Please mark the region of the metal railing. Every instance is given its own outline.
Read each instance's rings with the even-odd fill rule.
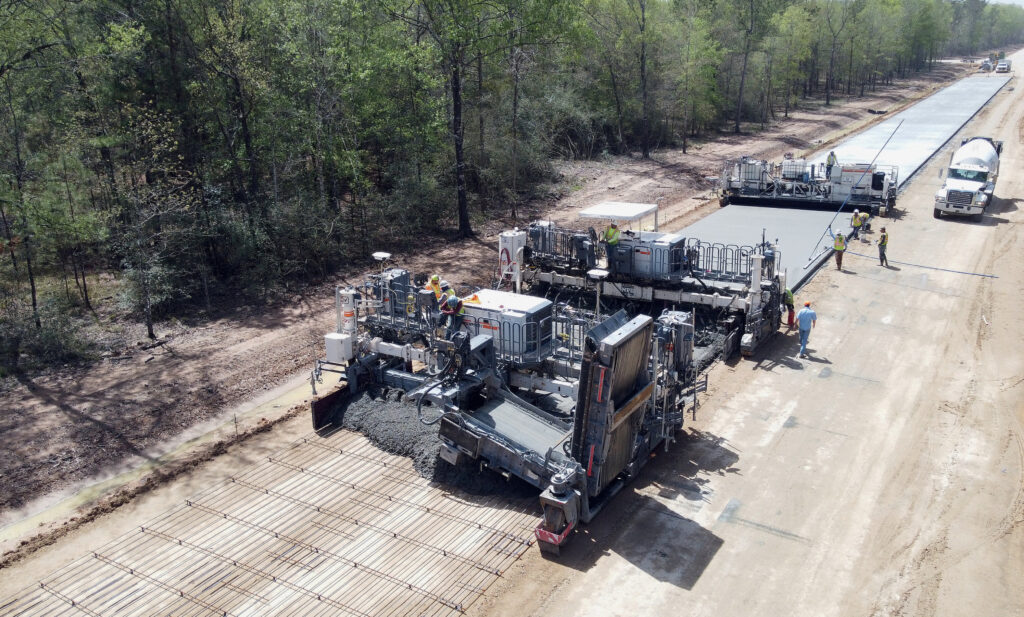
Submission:
[[[547,261],[559,265],[571,266],[587,259],[586,254],[581,254],[585,249],[583,242],[592,241],[589,231],[536,225],[529,228],[527,234],[527,246],[531,252],[531,259],[539,261]]]
[[[703,242],[692,238],[687,245],[688,251],[694,251],[698,257],[693,271],[701,276],[718,280],[745,280],[750,278],[752,261],[751,256],[759,252],[756,247]]]
[[[461,320],[460,330],[466,331],[470,336],[487,335],[492,337],[496,356],[502,361],[520,365],[535,364],[549,356],[552,348],[553,330],[553,318],[548,315],[537,320],[529,319],[524,321],[469,315],[456,316]]]

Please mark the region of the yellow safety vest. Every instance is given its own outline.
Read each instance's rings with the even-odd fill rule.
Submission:
[[[837,251],[841,251],[845,250],[846,246],[845,239],[841,236],[836,236],[834,242],[834,249]]]
[[[887,246],[888,240],[888,234],[889,233],[885,232],[881,234],[878,242],[880,246]]]
[[[856,228],[860,227],[862,223],[862,220],[858,214],[852,216],[851,222],[851,226],[856,229]]]
[[[784,293],[785,293],[785,304],[790,305],[794,304],[794,299],[793,292],[787,288]]]
[[[441,300],[442,290],[439,283],[435,284],[429,282],[425,288],[434,292],[435,297],[437,300]]]
[[[606,243],[613,246],[617,244],[619,240],[620,234],[620,230],[616,228],[609,227],[605,232],[605,239]]]

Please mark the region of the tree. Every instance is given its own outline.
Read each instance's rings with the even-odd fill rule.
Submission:
[[[676,7],[682,42],[680,52],[679,75],[677,79],[677,85],[683,137],[682,148],[686,153],[689,134],[696,133],[697,127],[702,123],[710,121],[717,110],[716,104],[718,99],[714,76],[716,67],[721,62],[721,51],[711,34],[708,22],[709,12],[701,2],[679,2]]]
[[[173,260],[185,256],[196,234],[194,212],[198,200],[191,173],[183,168],[176,138],[177,127],[159,114],[145,108],[129,108],[124,142],[125,158],[119,170],[120,175],[118,200],[120,208],[116,242],[123,256],[123,266],[133,290],[133,303],[143,312],[148,338],[155,339],[154,316],[158,305],[180,293],[184,280],[194,274],[178,270]]]

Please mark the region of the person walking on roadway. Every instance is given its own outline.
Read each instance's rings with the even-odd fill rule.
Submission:
[[[880,262],[879,263],[880,266],[889,267],[886,254],[889,237],[885,227],[881,227],[880,230],[881,231],[880,236],[877,242]]]
[[[799,325],[800,343],[800,350],[799,357],[803,358],[807,357],[806,349],[811,330],[816,324],[817,314],[810,308],[811,302],[805,302],[804,307],[797,315],[797,320]]]
[[[837,232],[834,236],[834,247],[837,269],[842,271],[842,266],[843,254],[846,249],[846,240],[841,232]]]
[[[832,170],[833,167],[838,164],[837,158],[833,150],[829,152],[826,163],[826,179],[830,179]]]
[[[849,238],[851,241],[858,238],[863,220],[858,209],[854,209],[851,217],[850,224],[852,228]]]

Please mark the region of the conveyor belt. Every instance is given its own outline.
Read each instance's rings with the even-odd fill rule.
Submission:
[[[506,441],[512,442],[526,449],[543,455],[551,449],[556,448],[570,436],[571,429],[548,420],[527,409],[509,401],[498,399],[491,399],[480,408],[474,411],[471,416],[478,424],[487,428]]]

